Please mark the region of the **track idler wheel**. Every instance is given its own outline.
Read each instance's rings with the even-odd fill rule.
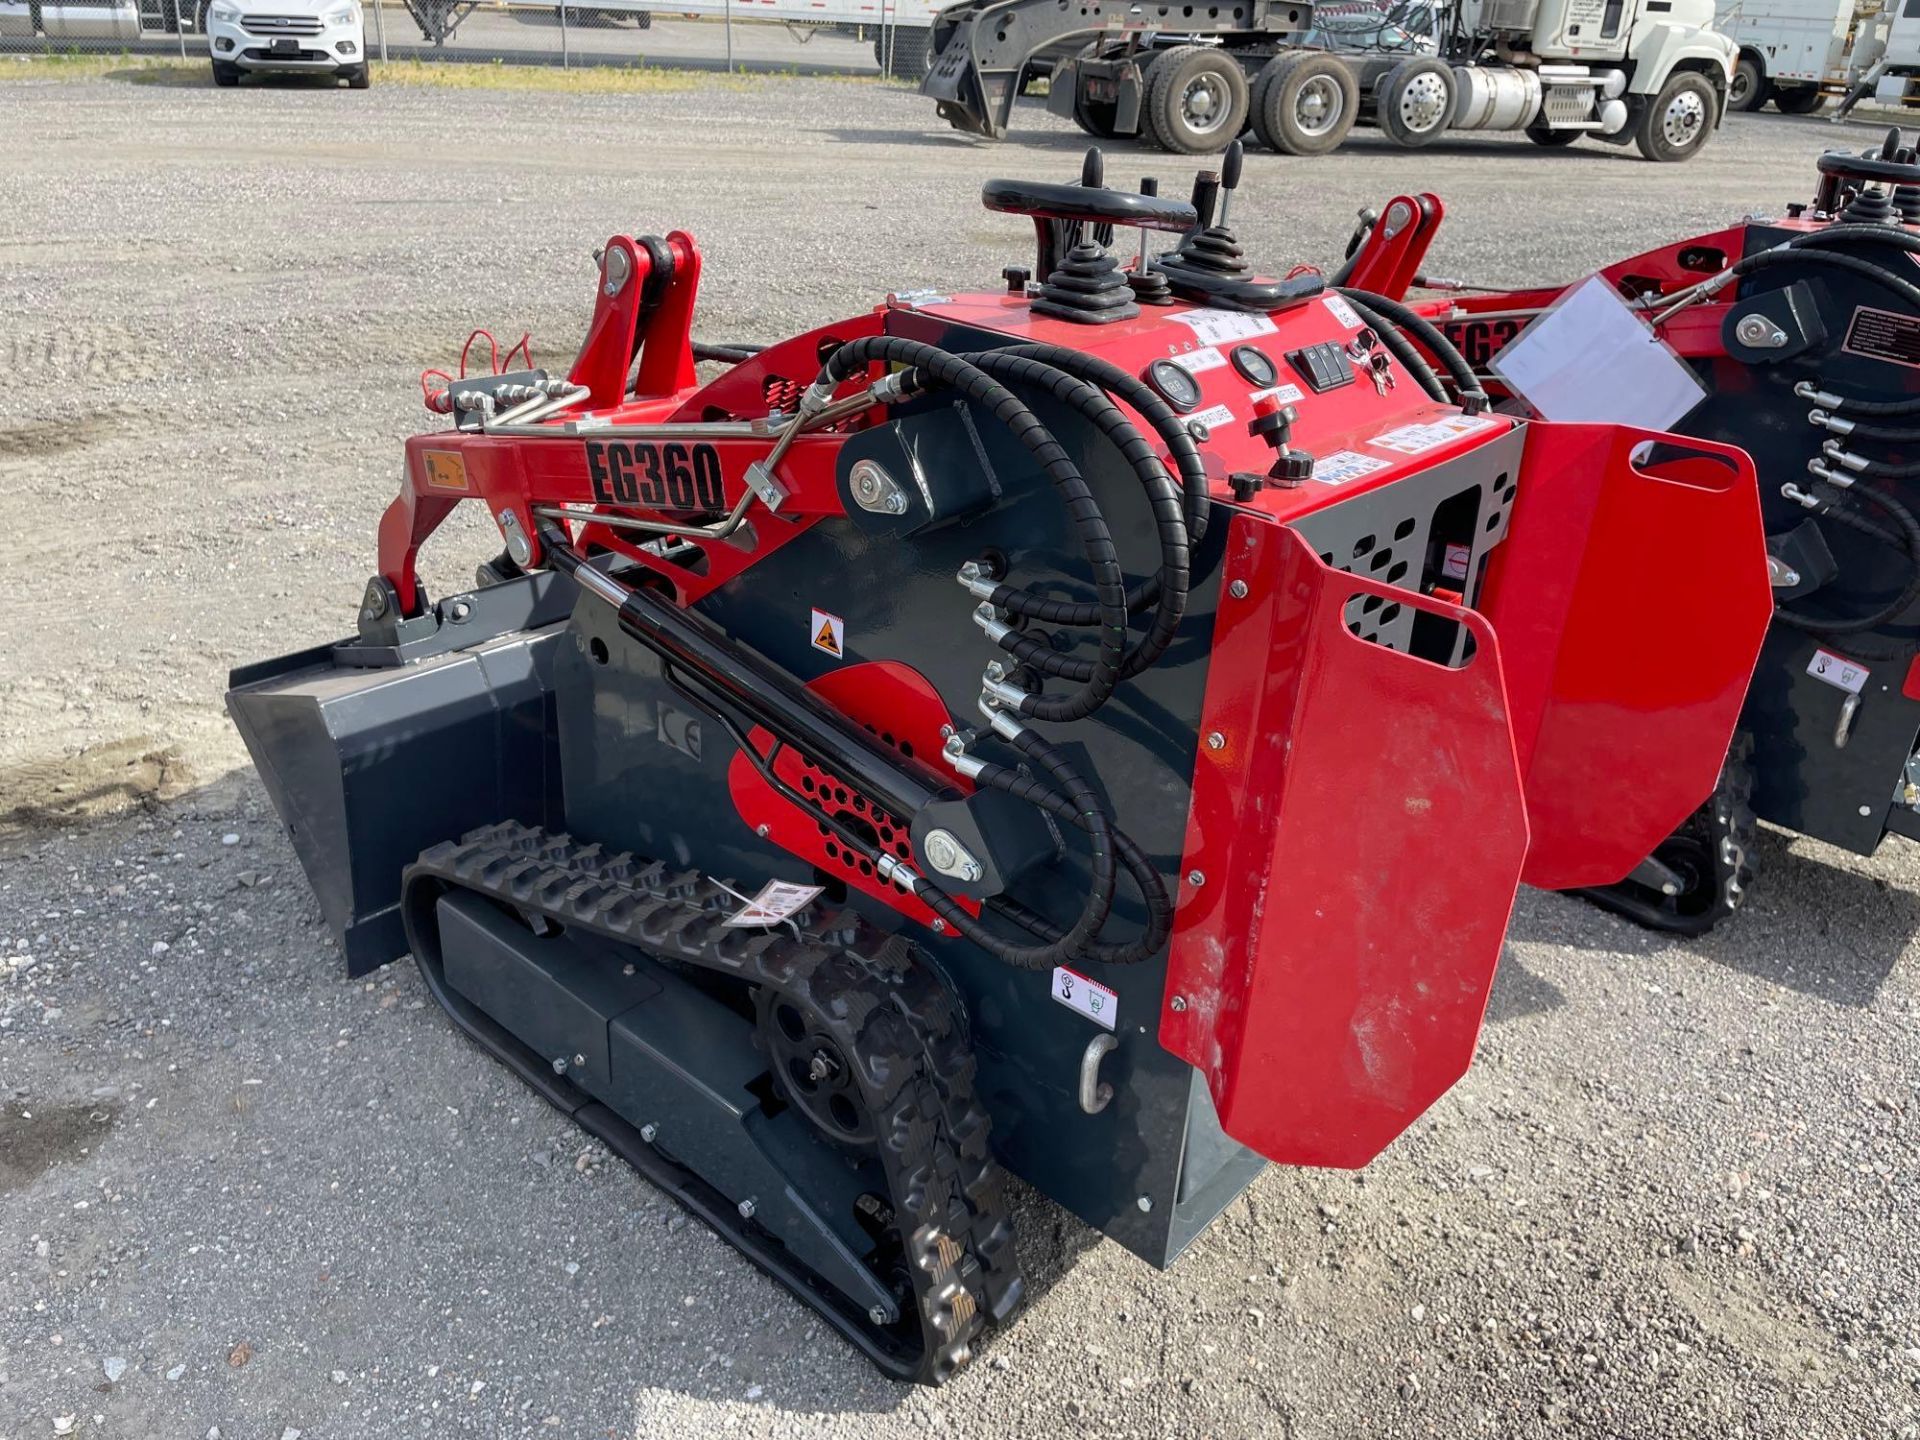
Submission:
[[[1712,797],[1660,846],[1634,877],[1611,886],[1576,891],[1597,905],[1651,929],[1688,936],[1705,934],[1740,906],[1756,875],[1756,821],[1750,806],[1753,783],[1751,735],[1737,734]]]

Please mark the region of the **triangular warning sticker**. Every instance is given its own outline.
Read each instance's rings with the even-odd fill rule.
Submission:
[[[844,658],[844,622],[838,617],[814,608],[811,612],[810,625],[812,647],[836,658]]]

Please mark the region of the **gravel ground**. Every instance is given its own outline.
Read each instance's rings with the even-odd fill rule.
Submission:
[[[258,87],[237,94],[99,83],[0,85],[0,188],[0,373],[15,401],[0,428],[0,525],[14,535],[0,577],[0,1440],[63,1433],[154,1436],[1091,1434],[1174,1436],[1920,1436],[1920,1313],[1915,1312],[1916,854],[1900,841],[1869,862],[1768,836],[1765,885],[1736,923],[1697,945],[1669,945],[1557,895],[1523,894],[1476,1068],[1366,1173],[1268,1172],[1171,1273],[1157,1274],[1035,1201],[1021,1215],[1038,1302],[956,1385],[932,1394],[884,1384],[805,1312],[451,1033],[400,966],[351,986],[219,705],[225,669],[346,631],[406,434],[424,425],[415,378],[481,323],[562,359],[589,303],[589,250],[609,232],[686,226],[706,240],[703,335],[769,339],[909,286],[987,283],[1029,250],[1023,223],[985,215],[974,197],[989,174],[1071,175],[1081,137],[1029,115],[1020,147],[983,148],[942,133],[918,97],[874,85],[784,80],[637,97]],[[1412,186],[1442,192],[1452,211],[1434,267],[1488,281],[1567,276],[1638,247],[1810,194],[1814,151],[1867,129],[1735,116],[1703,161],[1662,170],[1595,147],[1548,155],[1498,138],[1407,155],[1363,137],[1334,162],[1254,156],[1235,221],[1268,265],[1335,255],[1356,207]],[[427,580],[441,591],[480,553],[474,527],[437,542]],[[1120,151],[1110,173],[1182,175],[1168,158]]]

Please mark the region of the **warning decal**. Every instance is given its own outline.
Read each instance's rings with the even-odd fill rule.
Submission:
[[[1920,369],[1920,316],[1863,306],[1854,311],[1843,346],[1846,352]]]
[[[1388,462],[1371,456],[1349,451],[1341,451],[1319,457],[1315,462],[1312,478],[1318,482],[1336,485],[1388,467]]]
[[[1228,365],[1227,358],[1214,346],[1206,346],[1195,350],[1171,356],[1172,363],[1186,370],[1190,374],[1198,374]]]
[[[1870,673],[1867,668],[1825,649],[1816,649],[1807,667],[1807,674],[1825,683],[1855,695],[1860,693]]]
[[[1053,973],[1051,997],[1111,1031],[1115,1029],[1118,997],[1115,991],[1065,967],[1056,967]]]
[[[1341,295],[1330,293],[1322,296],[1322,302],[1325,307],[1345,328],[1352,330],[1361,328],[1362,322],[1358,314]]]
[[[426,483],[431,488],[466,492],[470,489],[462,455],[458,451],[427,450],[422,452],[425,468]]]
[[[814,608],[810,614],[809,631],[812,647],[836,658],[844,658],[845,650],[844,621],[838,617]]]

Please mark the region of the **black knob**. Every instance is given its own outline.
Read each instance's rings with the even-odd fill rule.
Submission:
[[[1236,499],[1242,502],[1250,501],[1264,489],[1267,482],[1265,477],[1253,472],[1234,472],[1228,479]]]
[[[1314,456],[1299,450],[1289,450],[1278,458],[1269,473],[1274,482],[1286,486],[1298,485],[1311,478],[1314,470]]]
[[[1196,176],[1191,197],[1191,202],[1197,214],[1199,228],[1204,228],[1212,225],[1220,188],[1220,178],[1217,172],[1201,171]]]
[[[1102,188],[1104,183],[1104,155],[1098,146],[1088,147],[1084,157],[1080,183],[1086,188]]]
[[[1291,425],[1298,420],[1298,412],[1293,405],[1260,405],[1253,419],[1248,422],[1248,430],[1252,435],[1262,439],[1275,450],[1284,450],[1289,441]]]
[[[1880,159],[1895,160],[1902,146],[1903,135],[1900,128],[1896,126],[1890,129],[1881,147]]]
[[[1238,188],[1242,175],[1244,160],[1244,148],[1242,142],[1237,139],[1230,144],[1225,153],[1221,176],[1221,184],[1223,189],[1230,190]]]
[[[1032,273],[1026,266],[1006,266],[1002,272],[1009,294],[1024,294]]]

